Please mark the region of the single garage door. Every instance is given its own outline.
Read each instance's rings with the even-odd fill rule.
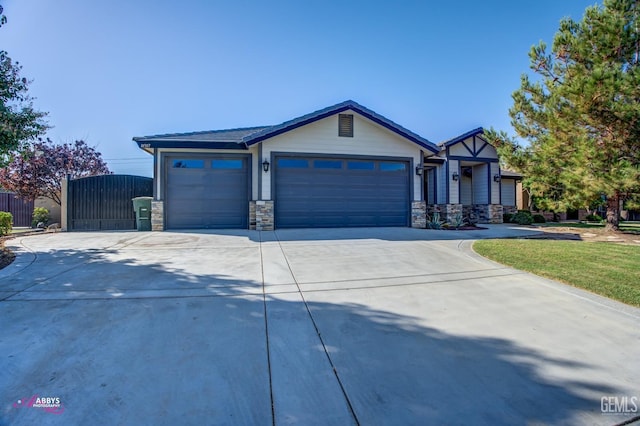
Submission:
[[[370,160],[343,158],[303,158],[282,156],[276,158],[275,181],[275,223],[277,228],[316,227],[408,226],[410,200],[409,161]]]
[[[248,228],[248,157],[210,157],[171,156],[166,158],[166,199],[165,204],[167,228],[174,229],[239,228],[244,229]]]

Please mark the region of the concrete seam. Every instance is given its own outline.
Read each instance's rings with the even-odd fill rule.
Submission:
[[[262,290],[265,331],[266,347],[267,361],[269,380],[269,388],[271,407],[272,426],[276,426],[273,390],[272,375],[270,351],[269,333],[267,309],[267,298],[264,274],[264,266],[262,246],[262,231],[259,231],[260,264],[261,268]]]
[[[279,239],[277,233],[274,233],[279,246],[291,275],[294,281],[307,312],[317,335],[323,348],[324,353],[327,358],[348,406],[350,412],[357,426],[361,426],[353,406],[338,373],[337,369],[332,359],[316,322],[312,314],[299,283],[291,267],[289,260]]]

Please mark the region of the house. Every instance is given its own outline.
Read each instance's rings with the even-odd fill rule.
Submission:
[[[152,202],[152,229],[225,228],[268,230],[276,228],[390,226],[425,227],[427,215],[438,210],[446,221],[460,213],[476,215],[480,222],[502,223],[503,203],[515,209],[515,175],[501,174],[496,150],[484,139],[480,128],[437,145],[354,101],[346,101],[277,125],[201,132],[158,135],[132,138],[139,147],[154,156],[154,198]]]

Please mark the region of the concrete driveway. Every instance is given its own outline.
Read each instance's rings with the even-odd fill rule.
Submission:
[[[640,405],[640,311],[602,298],[484,260],[470,251],[471,239],[531,233],[502,225],[483,231],[432,231],[409,229],[365,229],[136,233],[59,233],[20,238],[9,242],[19,253],[15,263],[0,271],[0,424],[306,424],[489,424],[615,424],[635,416]],[[49,407],[34,405],[34,397],[51,398]]]

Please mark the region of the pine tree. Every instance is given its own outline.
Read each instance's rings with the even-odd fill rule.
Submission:
[[[555,211],[571,208],[587,207],[606,198],[606,223],[609,230],[618,230],[620,202],[640,190],[640,3],[636,0],[605,0],[603,5],[588,7],[580,23],[568,18],[562,20],[550,52],[544,42],[532,48],[529,55],[534,76],[522,75],[520,88],[512,94],[514,103],[510,111],[513,126],[519,136],[528,140],[530,145],[524,146],[507,137],[505,132],[488,131],[487,135],[496,145],[504,161],[511,167],[527,175],[525,183],[536,200],[537,204]]]

